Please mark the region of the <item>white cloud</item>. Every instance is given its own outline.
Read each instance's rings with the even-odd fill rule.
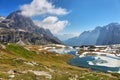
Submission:
[[[64,28],[68,23],[68,21],[67,20],[61,21],[56,17],[54,16],[50,16],[46,18],[42,21],[39,21],[35,20],[34,22],[36,25],[45,29],[49,29],[53,34],[57,34],[59,32],[64,29]]]
[[[56,8],[55,5],[54,5],[46,0],[33,0],[30,4],[26,4],[20,7],[20,8],[22,11],[22,15],[31,17],[34,16],[42,15],[46,14],[59,15],[63,15],[68,14],[67,10],[62,8]]]
[[[21,11],[22,11],[21,14],[28,17],[41,16],[46,15],[50,17],[48,17],[46,18],[41,21],[39,20],[34,20],[34,23],[40,27],[44,28],[45,29],[49,29],[53,34],[57,34],[59,32],[64,29],[64,28],[68,23],[68,21],[66,20],[59,20],[58,17],[56,17],[54,16],[65,15],[69,13],[66,9],[59,7],[55,7],[55,5],[54,5],[50,2],[47,0],[31,0],[33,1],[29,4],[26,4],[20,7]],[[55,15],[53,16],[49,16],[50,15]]]

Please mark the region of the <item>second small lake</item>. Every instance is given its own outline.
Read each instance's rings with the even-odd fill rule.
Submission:
[[[68,61],[68,64],[75,66],[86,68],[88,68],[94,70],[106,72],[111,72],[120,73],[120,57],[118,57],[113,54],[106,53],[102,53],[98,52],[100,53],[95,53],[98,55],[86,55],[85,53],[81,54],[83,55],[77,56],[73,58]]]

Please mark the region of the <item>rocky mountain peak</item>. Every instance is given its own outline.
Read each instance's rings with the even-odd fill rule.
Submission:
[[[28,17],[21,15],[21,11],[19,10],[20,11],[16,11],[12,13],[9,15],[8,16],[6,19],[12,20],[13,22],[11,25],[12,28],[19,29],[23,29],[28,31],[33,29],[35,26],[35,25],[30,17]]]
[[[46,30],[35,25],[33,21],[30,17],[28,17],[21,15],[21,11],[17,10],[19,11],[12,12],[9,16],[8,14],[7,18],[2,21],[1,20],[0,27],[1,28],[3,29],[0,32],[0,42],[10,42],[14,43],[18,42],[20,38],[21,38],[24,43],[29,43],[37,45],[42,44],[54,43],[57,44],[61,43],[61,41],[52,35],[52,33],[48,30]]]
[[[105,45],[116,44],[120,44],[120,24],[118,23],[111,23],[102,27],[99,26],[94,29],[91,31],[84,31],[84,32],[80,34],[80,36],[76,38],[77,37],[69,39],[66,41],[65,40],[65,44],[76,46],[83,45]],[[67,43],[68,42],[70,43]]]

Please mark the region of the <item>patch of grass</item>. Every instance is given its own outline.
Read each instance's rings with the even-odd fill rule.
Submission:
[[[19,46],[15,44],[11,44],[6,46],[8,51],[9,51],[14,54],[20,56],[24,58],[34,58],[32,57],[36,54],[32,52],[25,49],[21,46]]]
[[[4,79],[8,79],[8,75],[4,73],[0,72],[0,80],[2,80],[4,77]]]
[[[39,80],[35,78],[37,77],[32,73],[27,73],[25,74],[17,74],[15,78],[13,79],[16,80]]]
[[[118,73],[112,73],[112,75],[117,77],[118,79],[119,77],[119,80],[120,80],[120,78],[120,74]]]
[[[11,45],[6,45],[6,50],[2,50],[2,53],[4,54],[0,54],[0,72],[3,72],[1,73],[0,74],[0,78],[2,78],[6,80],[9,80],[7,79],[9,75],[6,73],[10,70],[14,70],[16,71],[15,78],[12,80],[49,80],[43,76],[36,76],[35,74],[28,72],[23,74],[19,72],[30,70],[37,71],[44,71],[49,73],[52,77],[52,79],[50,80],[68,80],[70,79],[75,80],[76,77],[76,80],[88,80],[86,79],[93,80],[118,80],[120,79],[119,74],[112,74],[111,76],[107,75],[103,75],[103,73],[97,72],[94,72],[84,68],[80,68],[67,64],[68,60],[74,57],[75,56],[64,54],[60,54],[50,53],[45,51],[41,51],[37,50],[40,48],[38,46],[34,46],[35,49],[34,49],[30,46],[31,47],[30,51],[26,50],[23,46],[21,46],[14,44],[9,44]],[[38,65],[33,66],[25,64],[24,62],[32,62],[32,61],[37,63]],[[40,53],[38,54],[34,53],[36,52]],[[105,74],[111,74],[109,73],[104,73]]]

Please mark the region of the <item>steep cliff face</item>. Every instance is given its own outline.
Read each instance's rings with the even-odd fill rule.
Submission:
[[[48,30],[46,30],[35,25],[31,19],[32,18],[26,17],[20,14],[21,11],[16,11],[7,16],[7,18],[1,21],[0,24],[0,41],[3,42],[9,42],[16,43],[20,39],[27,44],[27,43],[39,45],[40,44],[44,44],[53,43],[60,44],[61,42],[60,40],[53,36],[51,32]]]
[[[103,45],[116,44],[120,44],[120,24],[116,23],[111,23],[107,25],[102,27],[96,27],[94,30],[90,31],[86,31],[82,33],[81,34],[79,37],[72,38],[64,42],[65,44],[70,45],[76,46],[83,45]]]
[[[11,28],[18,29],[22,29],[27,31],[31,31],[35,29],[36,27],[36,26],[31,19],[31,18],[23,16],[22,14],[21,16],[21,11],[16,11],[14,12],[9,15],[8,15],[6,19],[11,21],[10,25],[8,26]]]
[[[81,33],[79,37],[72,38],[64,42],[65,44],[70,45],[78,46],[81,45],[95,45],[97,40],[99,36],[101,27],[98,27],[93,30],[91,31],[85,31],[82,33]]]
[[[95,45],[100,33],[100,29],[102,28],[98,27],[97,28],[91,31],[87,31],[82,33],[79,37],[81,43],[79,44],[82,45]]]
[[[99,45],[103,45],[116,44],[120,44],[120,24],[116,23],[112,23],[103,27],[102,28],[100,31],[100,34],[97,40],[96,44]]]

